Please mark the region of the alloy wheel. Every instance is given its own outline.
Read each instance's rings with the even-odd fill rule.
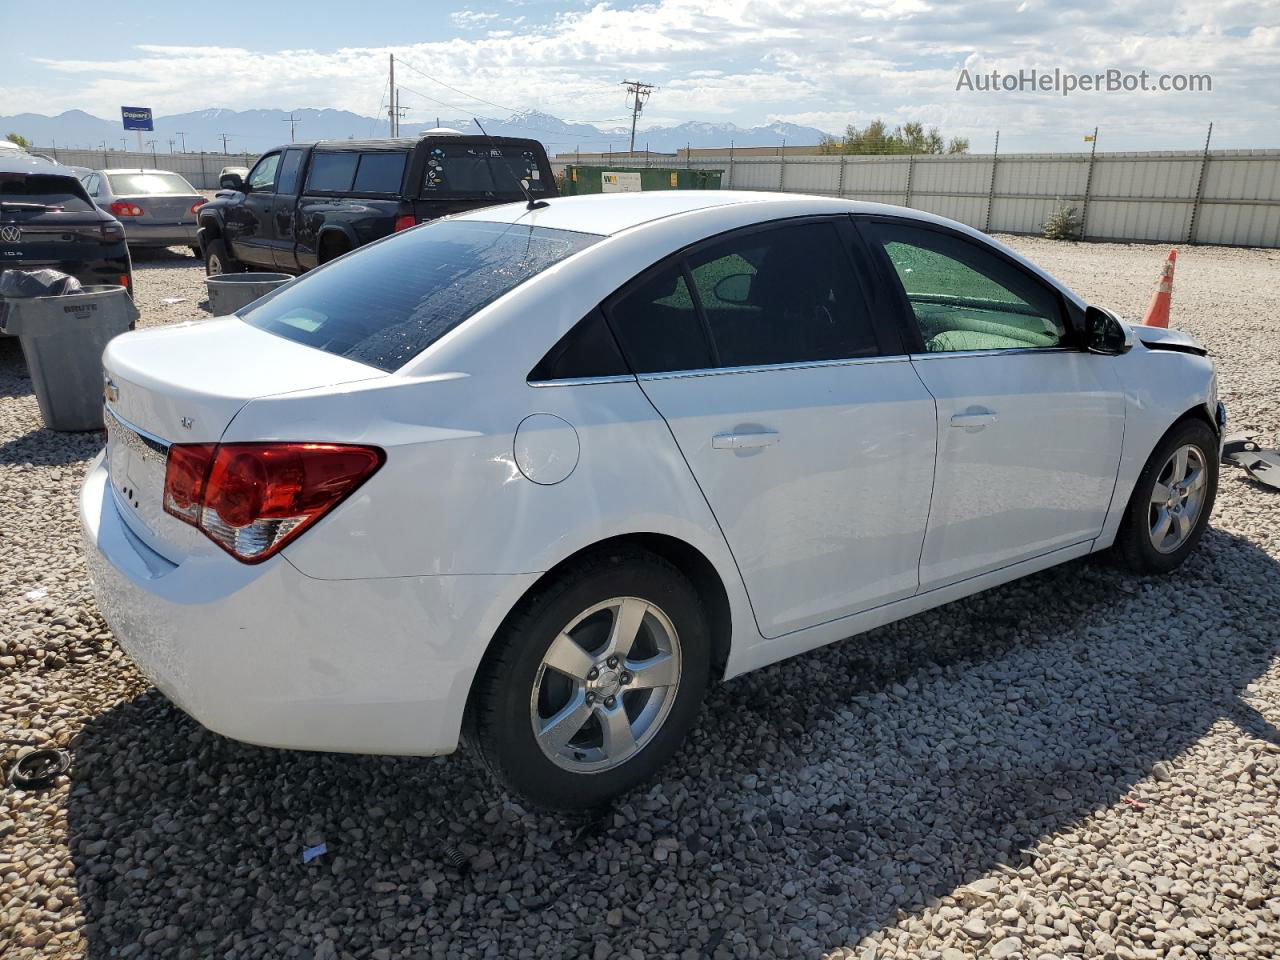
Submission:
[[[535,738],[546,756],[559,767],[575,773],[597,773],[614,768],[638,754],[658,734],[675,700],[680,681],[682,664],[680,640],[671,620],[655,603],[634,597],[617,597],[595,604],[572,619],[549,645],[535,676],[530,702],[530,715]]]
[[[1205,501],[1207,474],[1205,456],[1198,446],[1187,444],[1177,448],[1158,473],[1152,491],[1149,507],[1149,533],[1152,544],[1158,552],[1166,554],[1175,552],[1188,540],[1195,528]]]

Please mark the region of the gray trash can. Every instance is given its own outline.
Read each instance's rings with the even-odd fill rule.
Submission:
[[[123,286],[86,286],[80,293],[25,299],[7,298],[0,306],[0,330],[19,337],[43,420],[48,428],[60,431],[89,431],[103,428],[103,392],[102,353],[110,339],[133,328],[140,314]]]
[[[214,275],[206,278],[210,307],[214,316],[224,316],[234,313],[280,286],[294,279],[290,274],[261,272]]]

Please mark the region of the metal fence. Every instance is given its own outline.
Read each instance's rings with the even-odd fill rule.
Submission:
[[[197,189],[217,190],[217,176],[224,166],[251,167],[259,155],[251,153],[232,154],[212,153],[160,153],[112,150],[92,150],[33,147],[34,151],[52,157],[62,164],[98,169],[123,168],[148,168],[168,170],[180,173]]]
[[[1061,201],[1077,210],[1086,240],[1193,243],[1280,248],[1280,150],[1217,150],[1203,151],[935,156],[848,156],[692,158],[677,165],[724,169],[724,189],[780,191],[834,196],[908,206],[954,219],[988,232],[1037,234]]]
[[[1215,150],[1197,151],[932,156],[807,156],[691,158],[669,165],[725,170],[721,188],[806,193],[903,205],[939,214],[992,233],[1037,234],[1061,201],[1077,209],[1085,239],[1280,247],[1280,150]],[[252,166],[256,154],[162,153],[57,149],[56,160],[84,167],[156,167],[181,173],[199,189],[214,189],[222,166]]]

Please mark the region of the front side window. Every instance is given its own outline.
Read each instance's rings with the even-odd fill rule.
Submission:
[[[1058,295],[993,252],[972,241],[948,233],[884,222],[866,224],[867,233],[885,254],[902,289],[926,352],[937,353],[998,349],[1052,348],[1064,345],[1069,337]]]
[[[280,153],[274,153],[266,156],[259,160],[250,173],[247,181],[251,190],[259,192],[271,192],[275,182],[277,169],[280,161]]]
[[[295,280],[241,314],[242,320],[266,332],[388,371],[394,371],[484,307],[542,271],[600,240],[598,235],[523,225],[460,220],[436,222],[359,250]]]

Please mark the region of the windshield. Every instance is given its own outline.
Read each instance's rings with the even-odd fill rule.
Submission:
[[[548,187],[542,176],[537,155],[533,150],[510,147],[451,144],[443,144],[430,149],[422,186],[422,197],[494,197],[521,198],[519,180],[526,180],[531,194],[547,193]]]
[[[177,194],[195,195],[196,191],[183,177],[175,173],[167,172],[125,173],[109,173],[105,174],[110,183],[112,195],[121,196]]]
[[[533,276],[601,239],[597,235],[530,226],[463,220],[432,223],[361,250],[294,281],[240,315],[249,324],[270,333],[388,371],[397,369],[481,309]]]
[[[74,177],[38,174],[8,174],[0,174],[0,202],[6,205],[29,206],[82,212],[92,210],[92,204],[83,192],[83,188]]]

